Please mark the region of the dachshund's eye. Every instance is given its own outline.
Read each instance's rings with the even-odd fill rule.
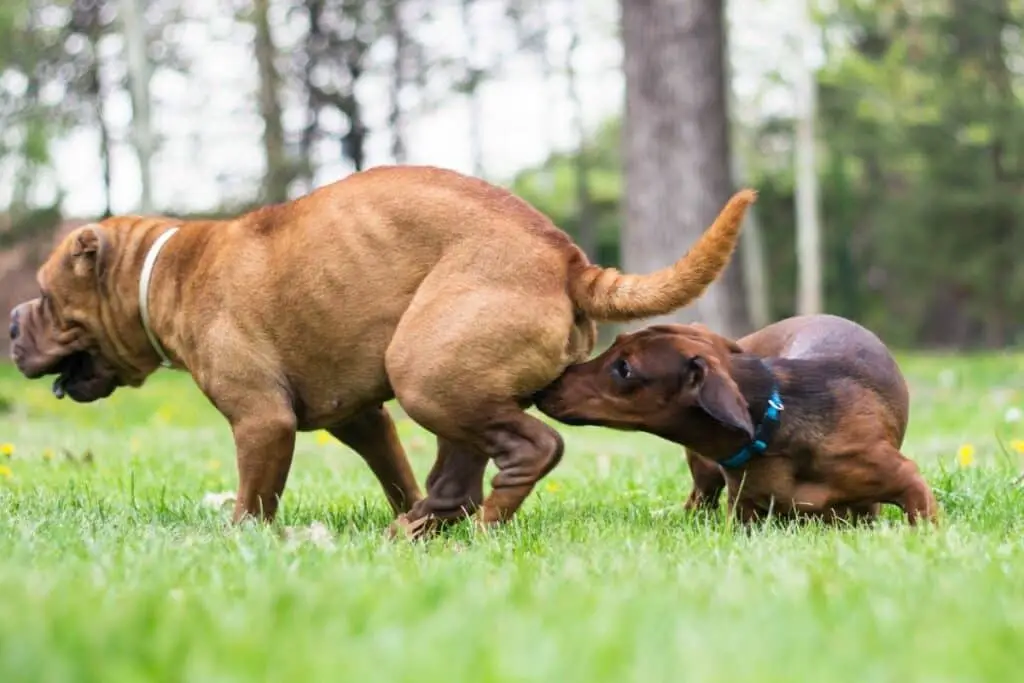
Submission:
[[[628,362],[624,359],[618,359],[612,364],[611,369],[612,373],[617,379],[628,380],[635,378],[635,374]]]

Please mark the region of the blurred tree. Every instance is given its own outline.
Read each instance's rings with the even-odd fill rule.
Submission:
[[[4,77],[0,82],[0,164],[0,177],[7,175],[11,180],[8,190],[0,191],[0,202],[6,202],[8,211],[15,220],[29,208],[30,196],[50,162],[48,138],[60,124],[53,107],[47,105],[40,96],[40,80],[35,71],[36,64],[45,48],[35,16],[30,10],[29,0],[13,0],[0,5],[0,72]]]
[[[959,346],[1001,346],[1024,334],[1024,278],[1014,259],[1024,248],[1021,191],[1024,180],[1024,109],[1018,94],[1022,77],[1009,66],[1020,43],[1024,7],[1004,0],[958,0],[948,3],[843,1],[822,19],[832,38],[830,59],[822,75],[821,124],[830,148],[823,197],[831,207],[826,248],[849,275],[844,280],[826,279],[832,298],[856,307],[862,319],[888,334],[895,343],[939,343]]]
[[[54,203],[59,205],[61,190],[51,170],[50,145],[71,129],[92,129],[98,133],[98,155],[102,170],[103,215],[110,215],[114,148],[119,141],[106,112],[110,97],[126,92],[130,73],[142,74],[143,81],[150,66],[181,71],[185,68],[175,46],[163,33],[164,28],[177,20],[179,9],[173,0],[134,0],[136,9],[146,12],[146,21],[130,21],[133,38],[127,42],[117,24],[119,4],[113,0],[13,0],[0,6],[0,32],[11,31],[0,43],[0,67],[6,77],[0,85],[0,153],[17,168],[11,205],[17,206],[51,201],[32,194],[35,186],[56,188]],[[130,143],[144,146],[143,154],[146,158],[155,150],[156,136],[150,131],[131,136]],[[145,127],[147,96],[140,102],[137,97],[147,90],[143,82],[132,105],[139,115],[137,123]],[[143,63],[142,71],[129,68],[131,63]],[[134,57],[129,59],[128,42]]]
[[[483,117],[479,92],[488,75],[488,70],[479,64],[477,37],[477,30],[473,23],[473,7],[476,0],[459,0],[462,26],[466,42],[466,53],[464,57],[465,74],[461,82],[457,84],[456,90],[465,94],[469,104],[469,133],[473,175],[484,176],[482,127]]]
[[[254,51],[259,75],[259,109],[263,124],[263,144],[266,167],[261,190],[261,202],[279,203],[287,200],[289,187],[296,175],[296,166],[287,153],[280,96],[281,80],[277,65],[278,53],[272,34],[270,14],[270,0],[254,0],[252,7],[252,19],[255,29]]]
[[[798,286],[797,311],[805,315],[822,313],[823,300],[821,238],[821,224],[819,216],[819,196],[816,160],[817,87],[815,71],[812,62],[811,50],[818,27],[810,18],[808,5],[811,0],[797,0],[799,20],[796,27],[797,59],[797,78],[794,90],[797,105],[795,147],[797,243]]]
[[[301,7],[307,19],[307,33],[298,57],[301,63],[302,85],[307,95],[307,123],[301,141],[302,157],[307,164],[311,161],[313,145],[320,141],[335,141],[340,157],[348,161],[357,172],[366,166],[365,144],[368,132],[362,104],[357,96],[357,88],[367,67],[366,60],[370,49],[386,29],[382,7],[378,3],[353,0],[330,2],[323,0],[303,0]],[[330,120],[340,120],[341,126],[330,127]],[[308,183],[312,185],[312,169],[307,169]]]
[[[633,272],[647,272],[663,267],[685,252],[717,215],[732,192],[725,70],[726,51],[723,0],[620,0],[626,85],[625,138],[625,230],[623,238],[624,267]],[[743,292],[742,271],[737,258],[697,302],[664,320],[700,320],[724,334],[738,336],[750,328]]]
[[[148,42],[145,30],[143,13],[145,8],[139,0],[120,0],[119,9],[123,31],[130,97],[132,105],[131,141],[137,156],[140,172],[141,194],[138,210],[147,215],[153,212],[151,165],[154,148],[154,139],[150,114],[150,83],[152,70],[148,53]]]
[[[405,9],[406,3],[402,0],[391,0],[386,6],[387,11],[386,20],[389,28],[393,49],[393,57],[391,78],[390,109],[388,123],[392,137],[391,153],[395,163],[405,163],[407,154],[404,129],[405,113],[403,107],[403,95],[408,83],[409,35]]]
[[[585,105],[581,94],[575,62],[581,39],[580,34],[580,19],[578,10],[570,22],[570,43],[566,55],[565,71],[567,79],[568,93],[572,108],[577,147],[575,151],[575,179],[578,219],[577,240],[579,245],[592,261],[597,258],[597,243],[598,237],[590,186],[590,165],[588,149],[586,144]]]

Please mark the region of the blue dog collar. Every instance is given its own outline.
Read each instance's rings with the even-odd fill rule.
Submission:
[[[722,466],[729,469],[740,467],[748,463],[753,456],[763,454],[767,449],[780,424],[781,413],[784,409],[784,405],[776,383],[772,389],[764,415],[761,422],[756,429],[752,442],[730,457],[718,462]]]

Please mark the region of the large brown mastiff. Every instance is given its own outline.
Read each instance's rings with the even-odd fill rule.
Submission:
[[[12,357],[26,378],[56,375],[54,394],[83,402],[104,398],[121,386],[138,386],[161,365],[187,370],[210,401],[229,421],[236,445],[239,482],[233,518],[273,518],[287,480],[297,431],[324,429],[365,458],[398,516],[392,529],[415,537],[475,512],[484,524],[510,519],[533,488],[560,460],[564,446],[558,432],[524,412],[535,393],[592,352],[596,320],[628,320],[671,312],[698,297],[729,262],[752,191],[738,192],[692,250],[674,265],[642,277],[591,265],[578,247],[537,210],[505,190],[454,172],[431,167],[391,166],[360,172],[287,203],[265,207],[229,221],[176,221],[169,218],[115,217],[71,232],[39,270],[40,297],[17,306],[11,314]],[[409,416],[437,436],[438,452],[423,498],[383,402],[395,397]],[[491,494],[483,499],[483,476],[489,459],[498,466]]]

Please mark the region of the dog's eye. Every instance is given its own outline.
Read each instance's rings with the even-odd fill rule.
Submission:
[[[625,359],[618,359],[612,364],[611,369],[613,375],[620,379],[625,380],[633,379],[635,377],[635,373],[629,364]]]

